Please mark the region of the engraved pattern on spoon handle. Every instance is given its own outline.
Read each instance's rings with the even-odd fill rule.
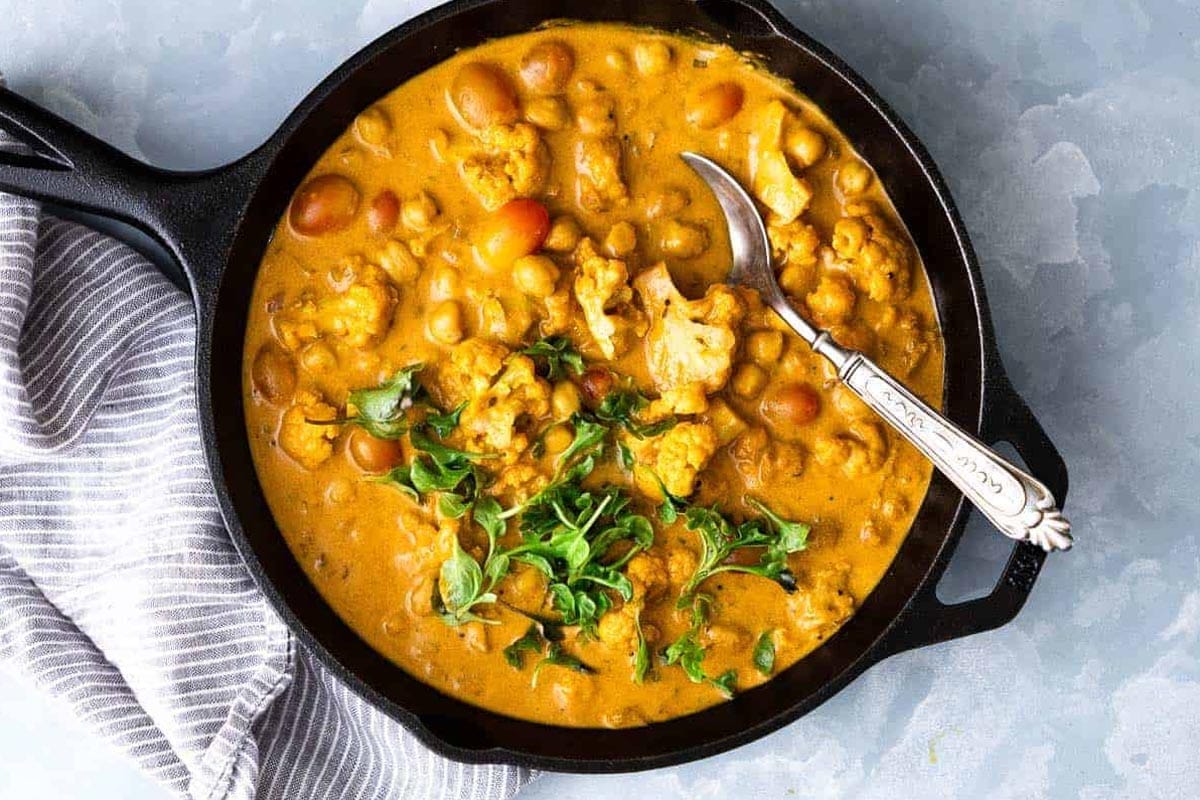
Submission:
[[[1062,514],[1046,486],[955,425],[915,396],[896,380],[861,353],[852,352],[841,366],[839,375],[844,383],[928,457],[1002,533],[1019,541],[1029,541],[1047,551],[1064,550],[1071,548],[1070,523]]]

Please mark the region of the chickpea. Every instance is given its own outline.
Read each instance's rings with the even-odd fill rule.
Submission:
[[[800,383],[791,383],[775,388],[764,397],[760,406],[760,412],[769,424],[778,431],[786,433],[791,428],[812,422],[820,413],[820,398],[816,391],[810,386]]]
[[[808,286],[808,278],[809,270],[799,265],[792,264],[785,266],[778,276],[779,286],[788,294],[794,296],[800,296]]]
[[[672,66],[673,55],[670,47],[664,42],[657,40],[638,43],[633,50],[633,59],[638,71],[643,75],[648,76],[665,74]]]
[[[686,106],[686,118],[688,123],[703,130],[712,129],[729,121],[741,110],[744,100],[744,91],[739,84],[731,82],[720,82],[707,87],[688,99]]]
[[[677,187],[667,187],[662,189],[654,190],[647,196],[646,215],[648,219],[655,219],[676,214],[680,212],[690,204],[690,197],[686,191]]]
[[[604,241],[605,248],[612,256],[617,258],[626,256],[633,252],[637,245],[637,239],[636,232],[632,224],[627,221],[620,221],[611,227]]]
[[[576,108],[576,122],[582,135],[589,137],[605,137],[614,135],[617,131],[616,114],[612,102],[606,98],[584,101]]]
[[[414,197],[405,200],[401,208],[401,216],[405,225],[416,231],[426,231],[439,214],[439,210],[434,200],[427,192],[421,191]]]
[[[615,380],[611,372],[603,367],[593,366],[586,369],[580,379],[580,387],[583,395],[590,405],[594,406],[599,404],[612,390]]]
[[[565,128],[569,123],[569,113],[563,100],[558,97],[537,97],[526,104],[525,111],[526,119],[533,124],[546,130],[555,131]]]
[[[518,288],[524,293],[534,297],[543,298],[547,297],[554,293],[559,276],[559,268],[549,257],[541,255],[526,255],[513,262],[513,278]]]
[[[371,147],[384,147],[394,128],[388,115],[380,106],[373,106],[360,113],[354,122],[354,130],[360,140]]]
[[[839,324],[848,320],[853,313],[857,297],[849,279],[840,274],[832,273],[821,276],[817,289],[806,296],[806,303],[808,308],[819,323],[826,326]]]
[[[842,218],[835,223],[831,243],[835,252],[842,258],[852,258],[859,253],[867,239],[869,232],[867,225],[859,218]]]
[[[430,336],[438,342],[447,345],[452,345],[461,341],[464,336],[462,313],[460,304],[453,300],[446,300],[437,304],[429,313],[427,320],[427,326]]]
[[[765,388],[768,376],[765,370],[755,364],[746,363],[739,366],[732,379],[731,385],[734,392],[742,398],[749,399],[755,397]]]
[[[459,295],[461,287],[461,277],[457,269],[447,264],[443,264],[434,268],[430,275],[429,290],[430,301],[437,302],[453,298]]]
[[[784,341],[783,334],[777,330],[764,330],[751,333],[746,340],[746,350],[751,359],[760,366],[767,367],[778,362],[782,356],[784,347]]]
[[[852,197],[863,193],[869,186],[872,178],[871,169],[859,160],[851,160],[841,165],[838,169],[836,178],[838,187],[845,196]]]
[[[581,237],[581,230],[577,222],[571,216],[562,216],[554,219],[543,245],[545,249],[554,252],[569,252],[574,250]]]
[[[551,396],[551,407],[554,417],[558,419],[567,419],[580,410],[581,406],[581,398],[579,390],[572,382],[564,380],[555,384]]]
[[[394,229],[399,215],[400,207],[399,201],[395,193],[389,190],[385,190],[378,193],[372,200],[367,213],[368,227],[375,233],[387,233]]]
[[[450,87],[450,100],[467,125],[473,128],[480,129],[496,124],[511,124],[519,119],[519,110],[516,92],[506,74],[495,65],[477,62],[464,65],[455,76]]]
[[[568,45],[559,41],[552,40],[537,43],[523,57],[520,64],[521,79],[530,90],[544,94],[560,93],[565,87],[574,67],[574,54]]]
[[[539,249],[549,233],[550,224],[548,212],[542,204],[532,199],[517,199],[508,202],[494,212],[485,220],[474,238],[477,244],[476,251],[482,264],[489,269],[494,270],[507,268],[518,258],[532,253]]]
[[[327,174],[313,178],[300,187],[292,201],[289,213],[289,221],[294,231],[305,236],[319,236],[344,229],[350,225],[356,215],[360,200],[360,193],[354,184],[346,177],[336,174]]]
[[[708,235],[705,229],[695,225],[672,219],[663,226],[660,246],[668,254],[682,259],[692,258],[702,253],[708,246]]]
[[[377,473],[385,472],[403,461],[403,451],[399,441],[375,438],[359,427],[354,427],[347,440],[347,452],[355,465],[364,472]]]
[[[611,50],[605,54],[604,58],[606,66],[614,71],[621,73],[628,72],[630,65],[628,56],[622,50]]]
[[[309,344],[299,353],[299,360],[302,367],[308,372],[315,375],[326,373],[337,368],[338,362],[336,355],[327,344],[317,341]]]
[[[428,142],[430,151],[437,163],[444,163],[449,159],[450,151],[450,137],[448,132],[443,129],[439,128],[431,132]]]
[[[252,385],[256,393],[272,403],[280,403],[290,399],[295,389],[296,383],[295,367],[290,357],[278,347],[267,343],[259,349],[252,363],[251,370]]]
[[[809,167],[821,160],[826,151],[826,143],[824,138],[819,132],[807,127],[800,126],[790,130],[786,137],[785,148],[787,152],[800,167]]]

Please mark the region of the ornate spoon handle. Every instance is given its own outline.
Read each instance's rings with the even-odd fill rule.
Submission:
[[[1067,550],[1073,545],[1069,521],[1064,517],[1046,486],[1002,457],[921,401],[896,380],[863,354],[844,350],[822,333],[814,348],[831,358],[837,366],[840,379],[934,463],[1001,532],[1015,540],[1032,542],[1046,551]]]

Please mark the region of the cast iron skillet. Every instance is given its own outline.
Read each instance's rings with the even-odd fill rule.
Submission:
[[[810,711],[870,666],[894,653],[999,627],[1011,620],[1024,605],[1045,555],[1032,545],[1016,546],[991,594],[968,602],[945,606],[934,591],[963,531],[968,509],[950,483],[936,474],[910,533],[883,580],[852,619],[822,647],[768,683],[717,707],[688,717],[631,730],[569,730],[507,718],[447,697],[403,672],[360,640],[318,595],[286,547],[263,497],[248,448],[241,396],[241,353],[251,291],[261,255],[295,187],[322,153],[361,110],[407,79],[465,47],[561,18],[623,21],[677,31],[696,31],[762,56],[769,69],[792,80],[826,111],[877,171],[917,243],[930,276],[946,346],[944,408],[950,418],[988,443],[1008,440],[1060,501],[1067,491],[1067,469],[1044,431],[1011,387],[1000,364],[977,262],[947,188],[923,146],[865,82],[825,48],[797,30],[763,0],[457,0],[413,19],[364,48],[316,88],[263,146],[236,163],[204,173],[173,173],[139,163],[11,92],[0,91],[0,124],[37,150],[35,157],[0,153],[0,188],[129,221],[157,238],[183,266],[194,297],[198,322],[197,377],[199,411],[212,477],[226,523],[250,570],[283,619],[328,668],[436,750],[467,762],[506,762],[563,771],[604,772],[639,770],[706,757],[759,738]]]

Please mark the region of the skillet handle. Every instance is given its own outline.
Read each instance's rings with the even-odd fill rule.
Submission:
[[[1038,546],[1026,542],[1016,543],[995,586],[988,595],[961,603],[947,604],[937,598],[937,580],[927,582],[913,600],[900,621],[886,636],[881,657],[998,628],[1011,621],[1027,601],[1047,554]],[[1001,376],[988,394],[981,439],[991,445],[1004,440],[1012,444],[1031,470],[1042,478],[1057,499],[1065,500],[1068,487],[1068,477],[1065,463],[1043,428],[1020,396],[1014,391],[1006,378]]]
[[[263,160],[257,152],[225,167],[199,172],[181,172],[162,170],[128,156],[76,126],[6,88],[0,86],[0,129],[24,147],[0,147],[0,190],[124,221],[149,233],[168,249],[184,268],[201,312],[208,309],[237,221],[258,181]]]

